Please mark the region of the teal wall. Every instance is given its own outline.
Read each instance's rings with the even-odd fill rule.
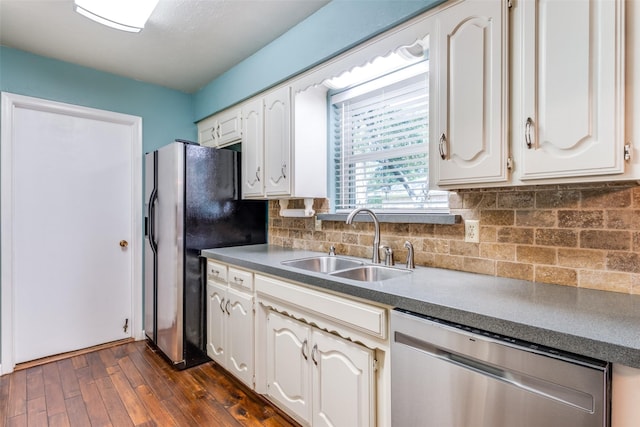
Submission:
[[[195,140],[197,136],[197,131],[193,123],[193,96],[182,92],[117,76],[87,68],[0,46],[0,90],[7,92],[138,116],[143,118],[143,150],[147,152],[166,144],[177,138]]]
[[[444,1],[445,0],[334,0],[283,35],[218,78],[214,80],[194,95],[195,121],[199,120],[232,105],[307,69],[372,37]]]

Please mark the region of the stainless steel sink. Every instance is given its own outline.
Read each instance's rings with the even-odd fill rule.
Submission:
[[[361,265],[363,266],[343,270],[341,271],[336,271],[330,274],[335,277],[339,277],[358,281],[371,282],[382,281],[404,276],[404,275],[411,274],[411,270],[403,270],[395,268],[377,265]]]
[[[282,261],[282,264],[291,267],[303,269],[309,271],[324,273],[330,273],[335,271],[347,269],[364,265],[364,263],[360,261],[352,259],[339,257],[340,256],[318,256],[314,257],[304,258]]]

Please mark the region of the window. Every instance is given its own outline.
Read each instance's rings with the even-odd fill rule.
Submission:
[[[429,108],[428,59],[412,57],[413,63],[390,72],[361,84],[352,85],[342,91],[333,91],[329,98],[331,131],[329,135],[332,145],[334,178],[334,204],[336,212],[344,212],[360,207],[367,207],[382,212],[448,212],[448,202],[447,191],[429,191],[428,175],[429,152]]]

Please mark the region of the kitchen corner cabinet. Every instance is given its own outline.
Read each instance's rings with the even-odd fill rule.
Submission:
[[[624,107],[624,39],[624,0],[588,1],[528,0],[519,3],[521,20],[521,40],[517,50],[520,56],[522,92],[514,142],[520,149],[520,179],[527,181],[539,179],[621,174],[625,172]]]
[[[254,385],[254,312],[253,307],[254,299],[252,291],[253,281],[252,273],[209,260],[207,266],[207,353],[210,358],[215,361],[247,385],[253,389]]]
[[[302,92],[294,92],[290,86],[282,86],[249,101],[243,105],[242,176],[243,198],[277,199],[326,197],[326,97],[317,95],[317,89],[313,88]]]
[[[374,352],[366,347],[350,342],[271,310],[267,316],[267,394],[270,398],[286,408],[300,421],[306,425],[321,426],[374,426],[374,378],[373,374]]]
[[[506,1],[500,0],[478,1],[463,1],[443,10],[435,15],[436,24],[432,47],[436,69],[430,75],[434,104],[432,115],[435,119],[431,134],[432,182],[441,187],[454,187],[471,183],[505,183],[508,179],[507,99],[508,89],[507,71],[508,67],[508,6]]]
[[[212,146],[220,148],[240,142],[242,137],[242,113],[240,108],[232,108],[203,120],[198,124],[199,145]]]

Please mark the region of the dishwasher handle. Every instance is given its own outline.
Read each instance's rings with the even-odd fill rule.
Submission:
[[[394,341],[425,353],[431,356],[474,372],[534,393],[591,413],[595,412],[595,401],[594,396],[584,392],[547,381],[546,380],[505,368],[486,363],[480,360],[456,353],[400,332],[396,331],[394,335]]]

